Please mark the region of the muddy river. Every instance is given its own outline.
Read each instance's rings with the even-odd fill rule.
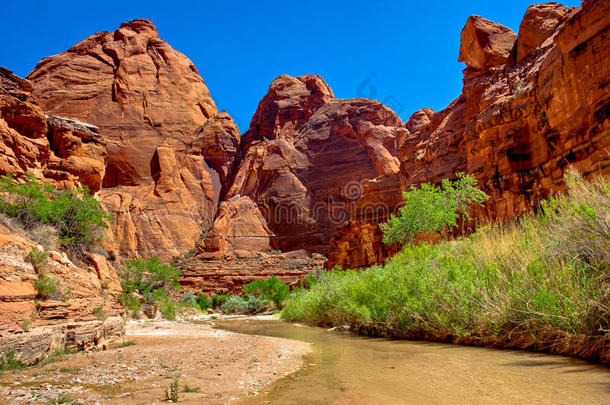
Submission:
[[[260,395],[246,398],[240,403],[247,404],[502,404],[536,403],[541,404],[610,404],[610,367],[567,357],[522,351],[492,349],[413,341],[391,341],[382,339],[358,337],[342,332],[286,323],[275,320],[217,320],[216,327],[240,333],[288,338],[312,343],[314,351],[306,357],[306,366],[297,373],[284,378],[268,387]]]

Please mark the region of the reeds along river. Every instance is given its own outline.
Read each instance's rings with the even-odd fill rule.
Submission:
[[[358,337],[346,333],[270,320],[217,320],[217,327],[241,333],[280,337],[311,342],[314,351],[306,357],[305,368],[269,387],[260,395],[244,399],[244,404],[483,404],[610,404],[610,367],[568,357],[523,351],[493,349],[414,341],[392,341],[383,339]]]

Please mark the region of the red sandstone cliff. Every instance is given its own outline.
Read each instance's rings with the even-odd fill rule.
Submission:
[[[88,264],[75,264],[59,251],[50,251],[47,267],[48,275],[57,281],[61,296],[41,300],[34,286],[39,276],[26,257],[33,247],[39,247],[20,227],[12,226],[12,221],[0,218],[0,317],[0,354],[12,352],[19,353],[22,363],[30,364],[54,352],[65,348],[89,350],[105,347],[123,336],[123,310],[118,300],[121,289],[117,274],[102,255],[90,254],[86,260]],[[100,189],[106,166],[106,146],[95,126],[59,117],[48,117],[32,99],[30,83],[0,67],[0,174],[10,174],[16,177],[23,177],[28,173],[59,188],[71,188],[85,184],[93,193]]]
[[[206,86],[192,62],[160,39],[154,25],[149,20],[135,20],[122,24],[117,31],[94,34],[63,53],[43,59],[28,76],[34,87],[33,95],[45,112],[83,120],[96,125],[108,146],[108,161],[100,197],[105,207],[114,217],[107,248],[118,255],[128,257],[157,255],[165,260],[190,250],[198,240],[204,226],[214,220],[223,184],[232,171],[234,158],[239,146],[239,131],[227,113],[219,114]]]
[[[366,99],[335,99],[329,87],[319,76],[307,75],[295,78],[283,74],[272,82],[267,95],[262,99],[254,116],[249,130],[244,135],[242,141],[243,156],[227,196],[246,195],[256,203],[272,231],[271,244],[275,249],[290,250],[304,248],[324,251],[336,227],[350,218],[353,202],[359,199],[363,182],[399,173],[399,140],[408,134],[396,114],[378,102]]]
[[[610,81],[610,49],[609,45],[610,3],[606,1],[585,1],[580,8],[572,9],[553,3],[531,6],[526,13],[517,36],[506,28],[477,16],[468,19],[461,36],[460,59],[466,63],[462,94],[444,110],[434,114],[430,109],[415,112],[407,125],[411,135],[406,137],[400,148],[401,163],[400,174],[401,190],[425,182],[436,183],[461,171],[473,174],[491,197],[484,209],[476,213],[480,220],[505,221],[531,209],[540,199],[564,190],[563,177],[566,167],[573,166],[586,177],[610,173],[610,102],[608,88]],[[340,264],[356,268],[374,263],[376,258],[366,252],[381,247],[380,236],[373,224],[381,218],[358,220],[356,225],[340,228],[332,243],[328,266]],[[363,244],[353,236],[362,229],[375,234]]]

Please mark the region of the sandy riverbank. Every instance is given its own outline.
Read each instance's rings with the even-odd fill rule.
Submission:
[[[308,344],[285,339],[247,335],[212,329],[213,320],[206,316],[197,322],[141,321],[127,322],[125,340],[136,344],[130,346],[114,348],[101,352],[68,355],[50,364],[7,373],[0,377],[0,396],[10,404],[44,403],[67,396],[83,404],[107,403],[120,404],[142,404],[161,403],[165,398],[165,391],[175,378],[179,379],[181,392],[185,384],[199,388],[199,392],[187,393],[180,392],[180,403],[200,403],[223,404],[257,393],[261,388],[278,379],[297,370],[302,364],[302,356],[310,350]]]

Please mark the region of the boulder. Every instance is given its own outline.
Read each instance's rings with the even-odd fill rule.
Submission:
[[[485,71],[495,67],[514,63],[514,50],[516,35],[511,29],[476,15],[470,16],[461,32],[461,41],[458,62],[465,62],[467,67],[472,69]]]
[[[570,11],[571,9],[555,2],[549,2],[547,3],[531,5],[527,10],[520,25],[517,40],[517,47],[516,54],[517,62],[521,61],[544,43],[554,33],[556,29]]]

